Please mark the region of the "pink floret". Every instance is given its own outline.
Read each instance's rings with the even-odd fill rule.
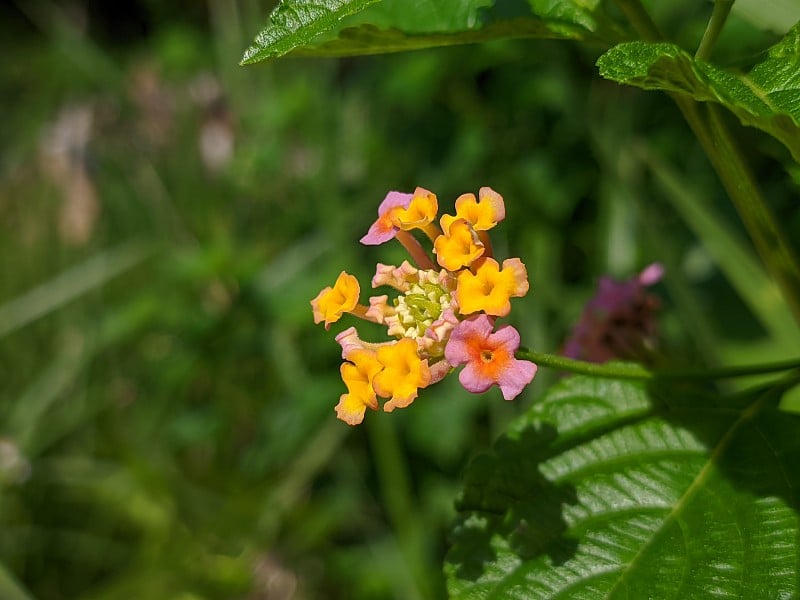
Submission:
[[[359,239],[361,243],[367,245],[379,245],[394,238],[398,230],[387,217],[390,210],[397,207],[408,208],[414,195],[394,191],[390,191],[381,203],[378,209],[378,218],[370,227],[366,235]]]
[[[466,365],[459,375],[459,380],[467,391],[475,393],[485,392],[493,385],[498,384],[506,401],[514,398],[533,380],[538,368],[533,362],[516,359],[514,355],[520,345],[520,336],[517,330],[508,325],[503,326],[493,333],[493,322],[485,313],[466,318],[456,326],[445,349],[445,359],[453,366]]]

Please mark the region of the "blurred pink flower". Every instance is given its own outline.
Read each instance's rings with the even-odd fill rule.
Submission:
[[[663,277],[664,269],[660,264],[654,263],[645,268],[639,275],[625,281],[616,281],[608,277],[601,277],[596,295],[588,301],[563,350],[563,356],[599,363],[614,359],[646,360],[654,347],[658,329],[656,315],[661,305],[659,298],[647,292],[646,288],[655,284]]]

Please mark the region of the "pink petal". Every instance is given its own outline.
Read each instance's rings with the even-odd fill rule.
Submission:
[[[378,211],[379,216],[383,215],[393,208],[400,206],[404,208],[408,208],[414,196],[413,194],[397,192],[398,191],[390,191],[386,196],[379,206]]]
[[[643,270],[638,277],[639,283],[644,286],[650,286],[655,284],[663,278],[664,272],[664,267],[658,263],[653,263]]]
[[[430,325],[425,332],[425,336],[435,342],[441,342],[448,338],[449,334],[459,322],[452,308],[447,308],[442,313],[439,318]]]
[[[486,339],[491,333],[494,324],[486,314],[478,314],[462,321],[453,329],[449,340],[445,349],[445,358],[451,365],[456,366],[471,361],[471,356],[469,351],[470,347],[470,340],[479,339]]]
[[[495,217],[497,224],[505,219],[505,208],[504,201],[501,195],[489,187],[481,187],[479,191],[479,199],[482,201],[489,200],[495,209]]]
[[[502,347],[508,352],[513,355],[519,347],[520,343],[520,334],[515,328],[509,325],[503,325],[496,332],[488,336],[488,345],[494,348]]]
[[[529,361],[514,359],[511,367],[503,371],[498,382],[498,384],[505,400],[512,400],[532,381],[535,376],[538,369],[537,365]]]
[[[347,358],[353,350],[362,349],[365,347],[359,337],[355,327],[349,327],[335,336],[335,340],[342,348],[342,359],[347,359]]]
[[[397,230],[393,227],[385,227],[379,219],[370,227],[367,233],[360,240],[361,243],[365,245],[378,245],[388,241],[394,238]]]
[[[407,208],[410,204],[414,194],[405,194],[400,192],[390,191],[381,203],[378,209],[379,218],[371,225],[366,235],[359,239],[361,243],[367,245],[376,245],[381,244],[394,238],[398,229],[381,219],[389,210],[399,206]]]
[[[459,374],[459,380],[465,389],[473,393],[482,393],[488,390],[496,382],[491,378],[482,376],[473,363],[467,363]]]
[[[386,285],[394,288],[401,292],[407,292],[410,288],[411,283],[418,281],[419,277],[417,268],[412,265],[405,259],[402,264],[398,267],[381,263],[377,263],[376,268],[376,272],[371,282],[371,286],[374,288]]]
[[[440,360],[440,361],[430,366],[430,371],[431,377],[429,385],[432,385],[442,380],[450,371],[453,367],[445,360]]]

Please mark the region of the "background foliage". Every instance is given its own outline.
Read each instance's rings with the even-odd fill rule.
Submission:
[[[709,163],[669,99],[604,81],[594,67],[603,45],[525,39],[353,59],[290,59],[243,69],[236,65],[272,6],[250,0],[164,3],[145,0],[112,5],[89,2],[22,2],[0,8],[0,48],[9,59],[0,63],[0,257],[0,598],[426,598],[446,595],[441,571],[466,466],[559,378],[545,368],[522,397],[508,405],[495,393],[471,397],[451,379],[426,392],[408,411],[373,415],[355,431],[333,419],[333,407],[340,393],[337,346],[313,327],[308,301],[344,267],[364,280],[375,260],[400,260],[395,248],[370,251],[357,245],[386,191],[424,185],[449,204],[458,194],[490,185],[505,195],[509,217],[495,242],[499,254],[519,254],[531,273],[532,293],[515,306],[515,321],[528,347],[557,350],[601,273],[627,278],[653,259],[665,263],[662,352],[677,366],[786,358],[797,351],[797,336],[771,279],[764,274]],[[796,200],[800,171],[785,147],[755,128],[735,129],[768,199],[792,240],[800,239],[800,213]],[[742,12],[733,14],[714,52],[722,66],[751,65],[782,33],[764,29]],[[683,0],[653,6],[655,19],[683,47],[696,47],[709,12],[705,4]],[[556,37],[592,37],[601,26],[592,11],[552,34]],[[718,492],[735,499],[749,492],[740,488]],[[734,394],[739,384],[728,383],[714,393]]]

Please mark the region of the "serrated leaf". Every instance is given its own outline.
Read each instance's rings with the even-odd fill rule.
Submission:
[[[599,0],[528,0],[534,14],[551,21],[579,26],[589,31],[595,31],[602,26],[603,17],[601,12],[602,4]]]
[[[249,64],[284,55],[296,47],[308,44],[321,34],[334,28],[339,21],[348,15],[356,13],[380,0],[281,0],[280,4],[271,13],[269,25],[258,34],[254,43],[245,51],[240,64]]]
[[[556,386],[496,444],[492,454],[477,458],[467,469],[465,487],[458,504],[460,515],[445,566],[450,598],[488,599],[545,598],[796,598],[800,565],[798,494],[800,483],[800,419],[774,409],[780,390],[766,390],[728,399],[685,389],[651,391],[641,383],[575,377]]]
[[[352,6],[339,18],[332,20],[323,12],[318,13],[326,22],[318,26],[310,22],[306,24],[303,36],[288,30],[281,19],[296,4],[308,4],[307,0],[303,2],[284,0],[273,15],[272,22],[257,36],[255,44],[245,52],[242,64],[251,63],[289,53],[299,56],[346,56],[384,53],[516,38],[548,38],[588,40],[602,45],[624,39],[619,29],[602,11],[602,6],[598,0],[508,0],[498,3],[493,0],[385,0],[352,10]]]
[[[777,139],[787,146],[796,161],[800,162],[800,24],[798,22],[780,42],[771,48],[767,58],[756,66],[747,74],[738,74],[721,69],[709,63],[696,60],[676,45],[665,43],[631,42],[619,44],[601,56],[597,63],[602,76],[612,80],[650,90],[661,90],[687,95],[699,101],[719,103],[735,114],[743,124],[759,128]]]

